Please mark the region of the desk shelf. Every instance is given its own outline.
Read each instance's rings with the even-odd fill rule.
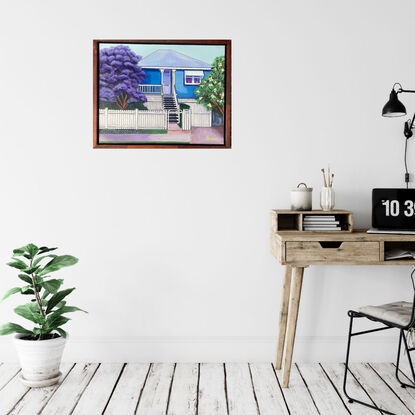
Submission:
[[[409,241],[390,241],[386,240],[381,243],[381,261],[384,261],[385,264],[398,264],[415,265],[415,260],[412,258],[403,258],[390,260],[386,260],[385,257],[386,252],[395,249],[401,249],[405,251],[415,251],[415,240]]]
[[[353,231],[353,213],[345,210],[339,210],[325,211],[321,210],[303,211],[281,210],[271,210],[271,226],[274,232],[290,232],[295,231],[309,233],[321,233],[321,231],[307,231],[303,230],[303,222],[304,216],[316,215],[323,216],[327,216],[334,215],[342,230],[332,231],[327,231],[334,234]]]

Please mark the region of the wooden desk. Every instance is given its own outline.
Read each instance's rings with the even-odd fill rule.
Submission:
[[[311,265],[415,265],[415,260],[406,259],[385,261],[384,257],[385,249],[396,247],[409,248],[415,248],[415,235],[379,234],[368,234],[364,229],[351,232],[283,231],[277,231],[273,230],[271,236],[271,249],[274,256],[285,268],[282,289],[282,296],[280,309],[276,361],[275,366],[277,370],[281,369],[284,355],[282,387],[288,388],[296,330],[304,269]]]

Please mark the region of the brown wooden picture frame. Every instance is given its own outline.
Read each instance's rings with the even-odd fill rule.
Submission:
[[[124,40],[107,39],[103,40],[93,40],[93,148],[190,148],[231,148],[231,40],[221,40],[217,39],[209,40],[205,39],[199,40]],[[108,143],[100,142],[99,137],[99,61],[99,48],[101,43],[110,44],[152,44],[193,45],[223,45],[225,49],[225,81],[224,90],[225,90],[223,126],[223,143],[219,144],[214,144],[170,143]],[[163,77],[163,71],[161,76]]]

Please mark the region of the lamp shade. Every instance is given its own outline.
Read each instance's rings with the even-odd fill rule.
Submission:
[[[385,105],[383,108],[382,112],[382,116],[387,117],[397,117],[406,115],[406,109],[402,102],[400,102],[398,98],[397,93],[394,89],[392,89],[389,100]]]

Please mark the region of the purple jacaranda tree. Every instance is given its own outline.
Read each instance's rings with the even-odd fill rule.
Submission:
[[[118,46],[107,48],[100,50],[100,59],[99,66],[100,70],[99,89],[99,93],[100,101],[107,103],[114,103],[121,109],[125,110],[129,103],[143,102],[147,101],[145,95],[139,92],[139,84],[145,79],[145,73],[138,64],[142,57],[137,55],[127,46],[123,45]]]

